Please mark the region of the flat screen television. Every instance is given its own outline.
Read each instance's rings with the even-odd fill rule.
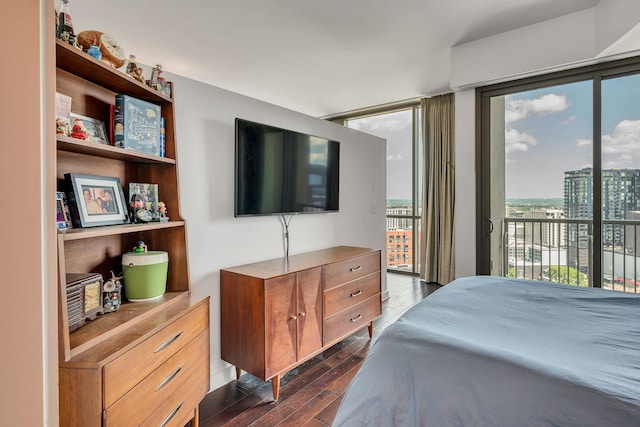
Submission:
[[[242,119],[236,117],[235,127],[235,216],[284,215],[311,213],[333,212],[339,210],[339,170],[340,142]]]

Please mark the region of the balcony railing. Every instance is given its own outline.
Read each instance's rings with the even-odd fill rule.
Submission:
[[[590,220],[533,218],[505,218],[502,239],[502,268],[504,276],[541,280],[584,286],[600,286],[604,288],[636,293],[640,291],[640,220],[603,220],[602,237],[603,246],[600,255],[602,277],[595,279],[592,274],[594,254],[593,239],[593,224]]]

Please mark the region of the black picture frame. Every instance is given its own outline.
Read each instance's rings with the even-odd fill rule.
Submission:
[[[99,226],[125,224],[129,223],[128,208],[121,183],[119,178],[93,175],[67,173],[65,177],[69,190],[69,204],[73,226],[82,228]]]

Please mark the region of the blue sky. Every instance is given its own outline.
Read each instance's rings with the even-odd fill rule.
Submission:
[[[349,121],[349,127],[387,139],[387,199],[412,199],[412,126],[412,110],[405,110],[392,113],[361,118]]]
[[[505,97],[506,147],[506,198],[553,197],[562,198],[564,171],[581,169],[592,165],[592,115],[592,81],[586,81],[513,94]],[[602,99],[603,168],[640,168],[640,76],[635,75],[603,81]]]

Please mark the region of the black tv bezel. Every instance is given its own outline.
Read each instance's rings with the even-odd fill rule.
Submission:
[[[337,213],[340,209],[340,141],[294,130],[256,121],[236,117],[234,125],[234,218],[269,216],[291,216],[296,215],[319,214]],[[338,188],[336,189],[337,205],[337,209],[324,209],[308,211],[288,211],[268,213],[238,213],[238,182],[239,142],[238,140],[240,123],[246,123],[259,126],[272,128],[274,129],[301,135],[323,139],[337,144],[338,150],[337,164],[338,178]]]

